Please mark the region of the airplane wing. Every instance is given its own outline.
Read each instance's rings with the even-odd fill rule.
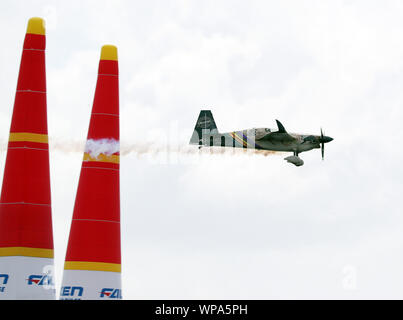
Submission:
[[[281,142],[289,142],[287,143],[293,142],[297,140],[296,138],[287,133],[271,132],[262,137],[258,139],[256,137],[256,141],[262,141]]]
[[[279,142],[288,143],[292,142],[296,140],[296,138],[289,134],[281,123],[280,121],[276,120],[278,128],[278,131],[274,132],[270,132],[263,136],[257,139],[256,137],[257,142],[258,141],[264,141]]]

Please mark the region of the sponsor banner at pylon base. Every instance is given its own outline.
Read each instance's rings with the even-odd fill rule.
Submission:
[[[59,299],[62,300],[118,300],[122,299],[121,278],[121,274],[117,272],[93,271],[81,270],[64,270],[63,279],[63,284],[60,290]]]
[[[26,257],[20,256],[8,256],[6,257],[0,257],[0,300],[54,300],[56,297],[53,259],[49,258]]]

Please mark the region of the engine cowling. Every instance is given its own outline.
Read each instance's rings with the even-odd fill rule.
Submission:
[[[289,163],[291,163],[295,165],[296,166],[302,166],[304,163],[304,161],[300,158],[297,156],[293,156],[295,155],[287,157],[283,160],[285,160]]]

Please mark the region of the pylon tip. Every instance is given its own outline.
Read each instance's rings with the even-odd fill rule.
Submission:
[[[113,60],[117,61],[118,60],[117,47],[113,45],[104,45],[101,50],[101,60]]]
[[[34,17],[28,20],[27,33],[32,34],[46,35],[45,34],[45,23],[44,19],[38,17]]]

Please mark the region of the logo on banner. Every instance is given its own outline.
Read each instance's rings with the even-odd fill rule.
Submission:
[[[6,287],[4,286],[7,284],[9,277],[9,275],[7,274],[0,274],[0,293],[6,292],[5,291]]]
[[[49,275],[30,275],[27,280],[29,285],[48,286],[53,286],[53,278]]]
[[[42,268],[42,272],[38,274],[30,274],[26,280],[28,286],[36,286],[40,287],[45,290],[50,290],[55,291],[54,278],[54,269],[53,265],[46,265]]]
[[[83,287],[73,286],[65,286],[61,288],[60,296],[64,298],[61,298],[65,300],[76,299],[80,299],[83,295],[84,289]]]
[[[122,299],[122,294],[121,289],[107,288],[103,288],[101,292],[100,291],[100,296],[101,298],[118,299]]]

